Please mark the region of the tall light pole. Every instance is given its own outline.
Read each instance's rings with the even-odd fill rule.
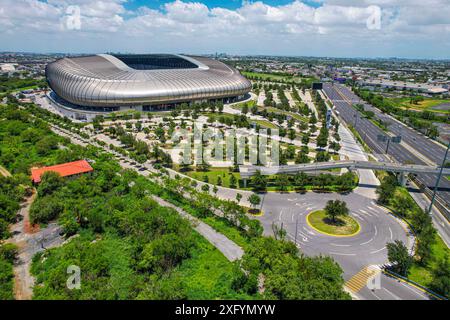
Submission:
[[[428,214],[431,215],[431,212],[437,191],[439,185],[443,170],[450,147],[450,142],[449,142],[446,150],[444,158],[443,158],[441,166],[438,177],[437,176],[436,182],[433,193],[430,205],[428,210]]]

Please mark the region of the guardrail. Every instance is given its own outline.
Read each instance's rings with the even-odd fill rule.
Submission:
[[[382,170],[386,171],[410,173],[423,173],[438,174],[440,169],[438,166],[413,165],[407,165],[399,163],[363,161],[347,160],[343,160],[341,161],[334,161],[303,164],[289,165],[285,165],[269,167],[249,165],[243,165],[239,166],[241,177],[246,178],[252,176],[258,171],[263,175],[282,174],[280,173],[293,174],[302,171],[313,171],[340,168],[346,168],[350,170],[359,169]],[[444,175],[450,175],[450,169],[447,168],[443,170]]]
[[[447,300],[449,299],[445,297],[415,282],[388,269],[383,269],[383,271],[382,272],[389,276],[391,276],[408,283],[425,292],[435,298],[439,300]]]
[[[447,203],[437,194],[436,195],[434,203],[434,204],[447,220],[449,223],[450,221],[450,209]],[[431,189],[426,186],[419,180],[414,175],[411,179],[427,197],[431,202],[433,192]]]

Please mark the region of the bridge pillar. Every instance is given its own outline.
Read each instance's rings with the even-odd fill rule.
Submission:
[[[407,179],[408,173],[406,172],[399,172],[398,175],[398,180],[401,186],[406,186]]]
[[[244,188],[248,187],[247,186],[247,179],[244,178],[243,181]]]

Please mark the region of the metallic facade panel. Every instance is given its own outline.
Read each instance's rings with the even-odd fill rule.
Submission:
[[[49,84],[53,91],[62,98],[73,104],[88,107],[110,107],[151,105],[208,99],[216,99],[240,96],[248,93],[251,89],[251,83],[236,70],[218,61],[203,57],[172,55],[170,59],[185,59],[187,64],[194,63],[198,67],[181,69],[175,68],[159,68],[147,70],[136,70],[126,64],[127,60],[123,56],[119,56],[123,61],[114,56],[103,54],[92,56],[60,59],[47,65],[46,76]]]

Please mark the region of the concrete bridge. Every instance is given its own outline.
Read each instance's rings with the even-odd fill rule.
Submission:
[[[340,168],[345,168],[349,170],[364,169],[388,171],[393,172],[398,174],[400,182],[403,186],[406,182],[406,176],[410,173],[419,173],[438,174],[441,168],[437,166],[433,166],[384,162],[365,161],[345,160],[339,161],[323,162],[302,164],[275,166],[269,167],[250,165],[243,165],[239,167],[241,177],[244,181],[245,185],[247,180],[258,171],[263,175],[286,174],[295,174],[299,172],[312,172],[316,171]],[[450,175],[450,168],[443,168],[443,175]]]

